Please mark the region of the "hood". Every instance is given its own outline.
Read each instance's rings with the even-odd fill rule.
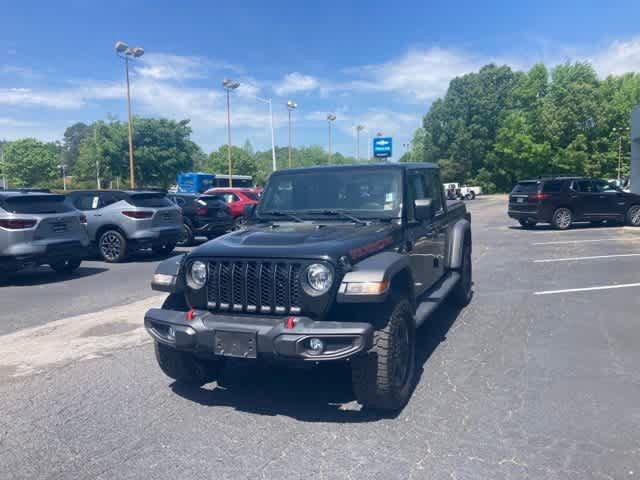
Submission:
[[[385,223],[373,223],[369,225],[359,225],[343,222],[314,223],[310,222],[299,223],[283,222],[270,225],[253,225],[217,238],[202,245],[194,250],[190,255],[197,256],[259,258],[295,258],[336,259],[343,255],[348,255],[353,262],[371,253],[382,250],[393,244],[399,236],[399,225]]]

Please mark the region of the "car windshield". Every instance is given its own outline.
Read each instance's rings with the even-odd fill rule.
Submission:
[[[172,203],[165,194],[161,193],[138,193],[134,194],[131,194],[128,203],[138,207],[159,208],[163,207],[172,206]]]
[[[518,194],[524,194],[537,193],[539,182],[535,181],[530,182],[521,182],[516,185],[511,193]]]
[[[249,191],[244,191],[243,193],[246,197],[250,199],[250,200],[259,201],[259,197],[255,192]]]
[[[383,217],[399,217],[402,204],[402,178],[399,170],[391,169],[382,169],[343,168],[339,169],[322,169],[303,172],[291,172],[274,175],[270,180],[261,200],[258,215],[267,215],[269,211],[293,212],[302,217],[306,211],[310,216],[318,212],[330,210],[357,212],[358,217],[370,218]]]

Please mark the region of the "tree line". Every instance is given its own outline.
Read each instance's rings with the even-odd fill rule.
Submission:
[[[0,150],[4,151],[0,173],[5,175],[10,187],[45,187],[59,189],[62,185],[62,174],[61,165],[65,165],[65,173],[69,178],[70,188],[96,188],[99,177],[101,188],[128,187],[129,165],[128,134],[127,123],[110,118],[105,121],[97,121],[90,124],[76,123],[67,128],[61,141],[48,143],[32,138],[0,143]],[[223,145],[208,155],[191,139],[191,128],[188,120],[177,121],[164,119],[133,117],[133,135],[136,181],[138,187],[158,187],[167,188],[175,184],[177,173],[193,170],[214,173],[228,173],[227,145]],[[251,175],[258,185],[263,185],[272,170],[272,150],[256,151],[247,140],[242,147],[232,146],[231,150],[233,173],[239,175]],[[292,148],[292,167],[328,164],[328,154],[321,146]],[[277,168],[289,167],[288,147],[275,147]],[[334,152],[330,163],[353,163],[356,159]]]
[[[453,79],[444,97],[435,101],[423,118],[423,125],[415,132],[410,150],[400,161],[425,161],[439,163],[444,181],[480,184],[487,191],[509,191],[519,179],[548,174],[571,174],[610,178],[617,177],[619,147],[622,154],[622,175],[629,175],[629,133],[631,109],[640,103],[640,73],[631,73],[599,79],[592,65],[585,63],[567,63],[555,67],[550,71],[542,64],[535,65],[527,72],[513,71],[509,66],[486,65],[478,71]]]

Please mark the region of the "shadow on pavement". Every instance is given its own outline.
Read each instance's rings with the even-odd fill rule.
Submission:
[[[0,286],[35,286],[47,284],[51,284],[75,280],[99,274],[109,270],[106,268],[85,267],[81,266],[76,271],[70,274],[64,274],[58,273],[47,267],[40,267],[33,269],[26,269],[9,275],[4,281],[0,281]]]
[[[513,230],[534,231],[554,231],[560,233],[567,231],[578,230],[605,230],[618,229],[624,226],[622,223],[611,222],[605,223],[599,223],[581,222],[572,224],[568,230],[559,230],[548,224],[538,224],[532,227],[525,228],[519,225],[509,225],[509,229]]]
[[[206,388],[191,387],[176,383],[171,384],[172,391],[184,398],[206,406],[229,406],[241,411],[263,415],[285,415],[306,422],[325,422],[348,423],[371,422],[386,418],[394,418],[399,414],[363,409],[356,403],[352,390],[350,369],[347,363],[310,365],[294,368],[237,361],[229,361],[216,385],[212,390],[210,385]],[[423,366],[435,351],[440,343],[446,340],[446,335],[458,316],[460,310],[443,304],[417,333],[416,360],[416,385],[422,376]]]

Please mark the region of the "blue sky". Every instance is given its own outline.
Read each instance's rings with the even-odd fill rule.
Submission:
[[[549,64],[578,60],[592,62],[600,76],[640,70],[640,2],[598,2],[542,1],[528,2],[332,1],[182,1],[127,2],[51,1],[41,2],[3,0],[0,28],[0,138],[14,139],[31,135],[46,140],[60,139],[65,128],[78,120],[88,122],[111,115],[125,120],[124,67],[112,49],[116,39],[145,47],[146,55],[133,66],[131,77],[134,114],[192,120],[194,138],[207,152],[226,141],[225,101],[220,82],[226,75],[243,83],[232,99],[232,136],[238,145],[249,139],[257,149],[270,146],[267,106],[252,97],[273,98],[277,145],[287,144],[285,101],[291,98],[300,105],[294,116],[294,145],[327,144],[327,112],[335,113],[334,149],[346,154],[355,155],[355,124],[364,124],[372,134],[381,131],[394,137],[396,150],[409,139],[432,101],[444,93],[450,79],[493,61],[524,70],[539,60]],[[366,133],[360,148],[365,149]]]

